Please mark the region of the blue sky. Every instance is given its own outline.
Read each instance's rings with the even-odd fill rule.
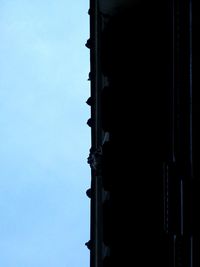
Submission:
[[[89,109],[85,103],[90,91],[87,79],[89,70],[89,52],[84,45],[89,35],[88,1],[77,0],[73,1],[64,0],[0,0],[0,7],[0,267],[72,267],[89,266],[89,253],[84,244],[89,238],[89,201],[85,195],[85,191],[90,185],[90,170],[86,163],[90,144],[90,129],[85,123],[89,117]]]

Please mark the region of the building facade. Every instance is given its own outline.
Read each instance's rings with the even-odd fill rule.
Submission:
[[[91,84],[91,95],[87,102],[91,107],[91,117],[88,121],[91,131],[91,147],[88,162],[91,167],[91,188],[86,192],[91,200],[91,232],[90,241],[86,243],[90,251],[90,257],[91,267],[108,267],[118,265],[125,266],[200,267],[199,251],[200,245],[199,216],[200,174],[199,135],[199,104],[198,89],[200,84],[198,71],[199,53],[199,42],[198,38],[199,24],[199,15],[197,3],[191,0],[166,0],[160,1],[132,0],[90,0],[90,37],[86,44],[90,51],[91,70],[89,77]]]

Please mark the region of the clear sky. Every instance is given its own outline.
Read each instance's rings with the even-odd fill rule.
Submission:
[[[90,145],[90,130],[86,122],[89,117],[89,108],[85,103],[90,91],[87,79],[89,70],[89,51],[84,45],[89,35],[88,1],[78,0],[0,0],[0,7],[0,267],[89,267],[89,252],[84,244],[89,238],[89,200],[84,193],[90,185],[90,171],[87,162],[87,158]]]

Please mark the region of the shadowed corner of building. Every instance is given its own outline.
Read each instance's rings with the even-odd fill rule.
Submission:
[[[91,0],[89,13],[90,19],[90,37],[85,45],[90,51],[90,68],[89,78],[91,94],[86,102],[91,110],[91,116],[87,122],[91,129],[91,147],[88,160],[91,170],[91,187],[86,193],[90,200],[91,209],[90,240],[86,244],[90,251],[90,267],[110,267],[119,264],[123,266],[127,265],[169,267],[199,267],[200,260],[198,252],[200,239],[198,222],[199,198],[199,132],[198,127],[199,99],[197,92],[199,84],[198,67],[199,52],[197,33],[199,29],[199,9],[192,7],[192,0],[136,1],[111,1]]]

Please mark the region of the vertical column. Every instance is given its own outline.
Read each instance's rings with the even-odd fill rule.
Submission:
[[[100,42],[101,22],[99,12],[98,0],[90,0],[90,54],[91,76],[91,97],[92,101],[91,112],[91,126],[92,146],[90,151],[90,155],[88,161],[91,167],[92,176],[91,189],[92,193],[91,198],[91,259],[91,267],[102,267],[102,257],[103,253],[102,236],[102,173],[101,169],[102,149],[101,106],[101,93],[102,83],[100,57]]]

